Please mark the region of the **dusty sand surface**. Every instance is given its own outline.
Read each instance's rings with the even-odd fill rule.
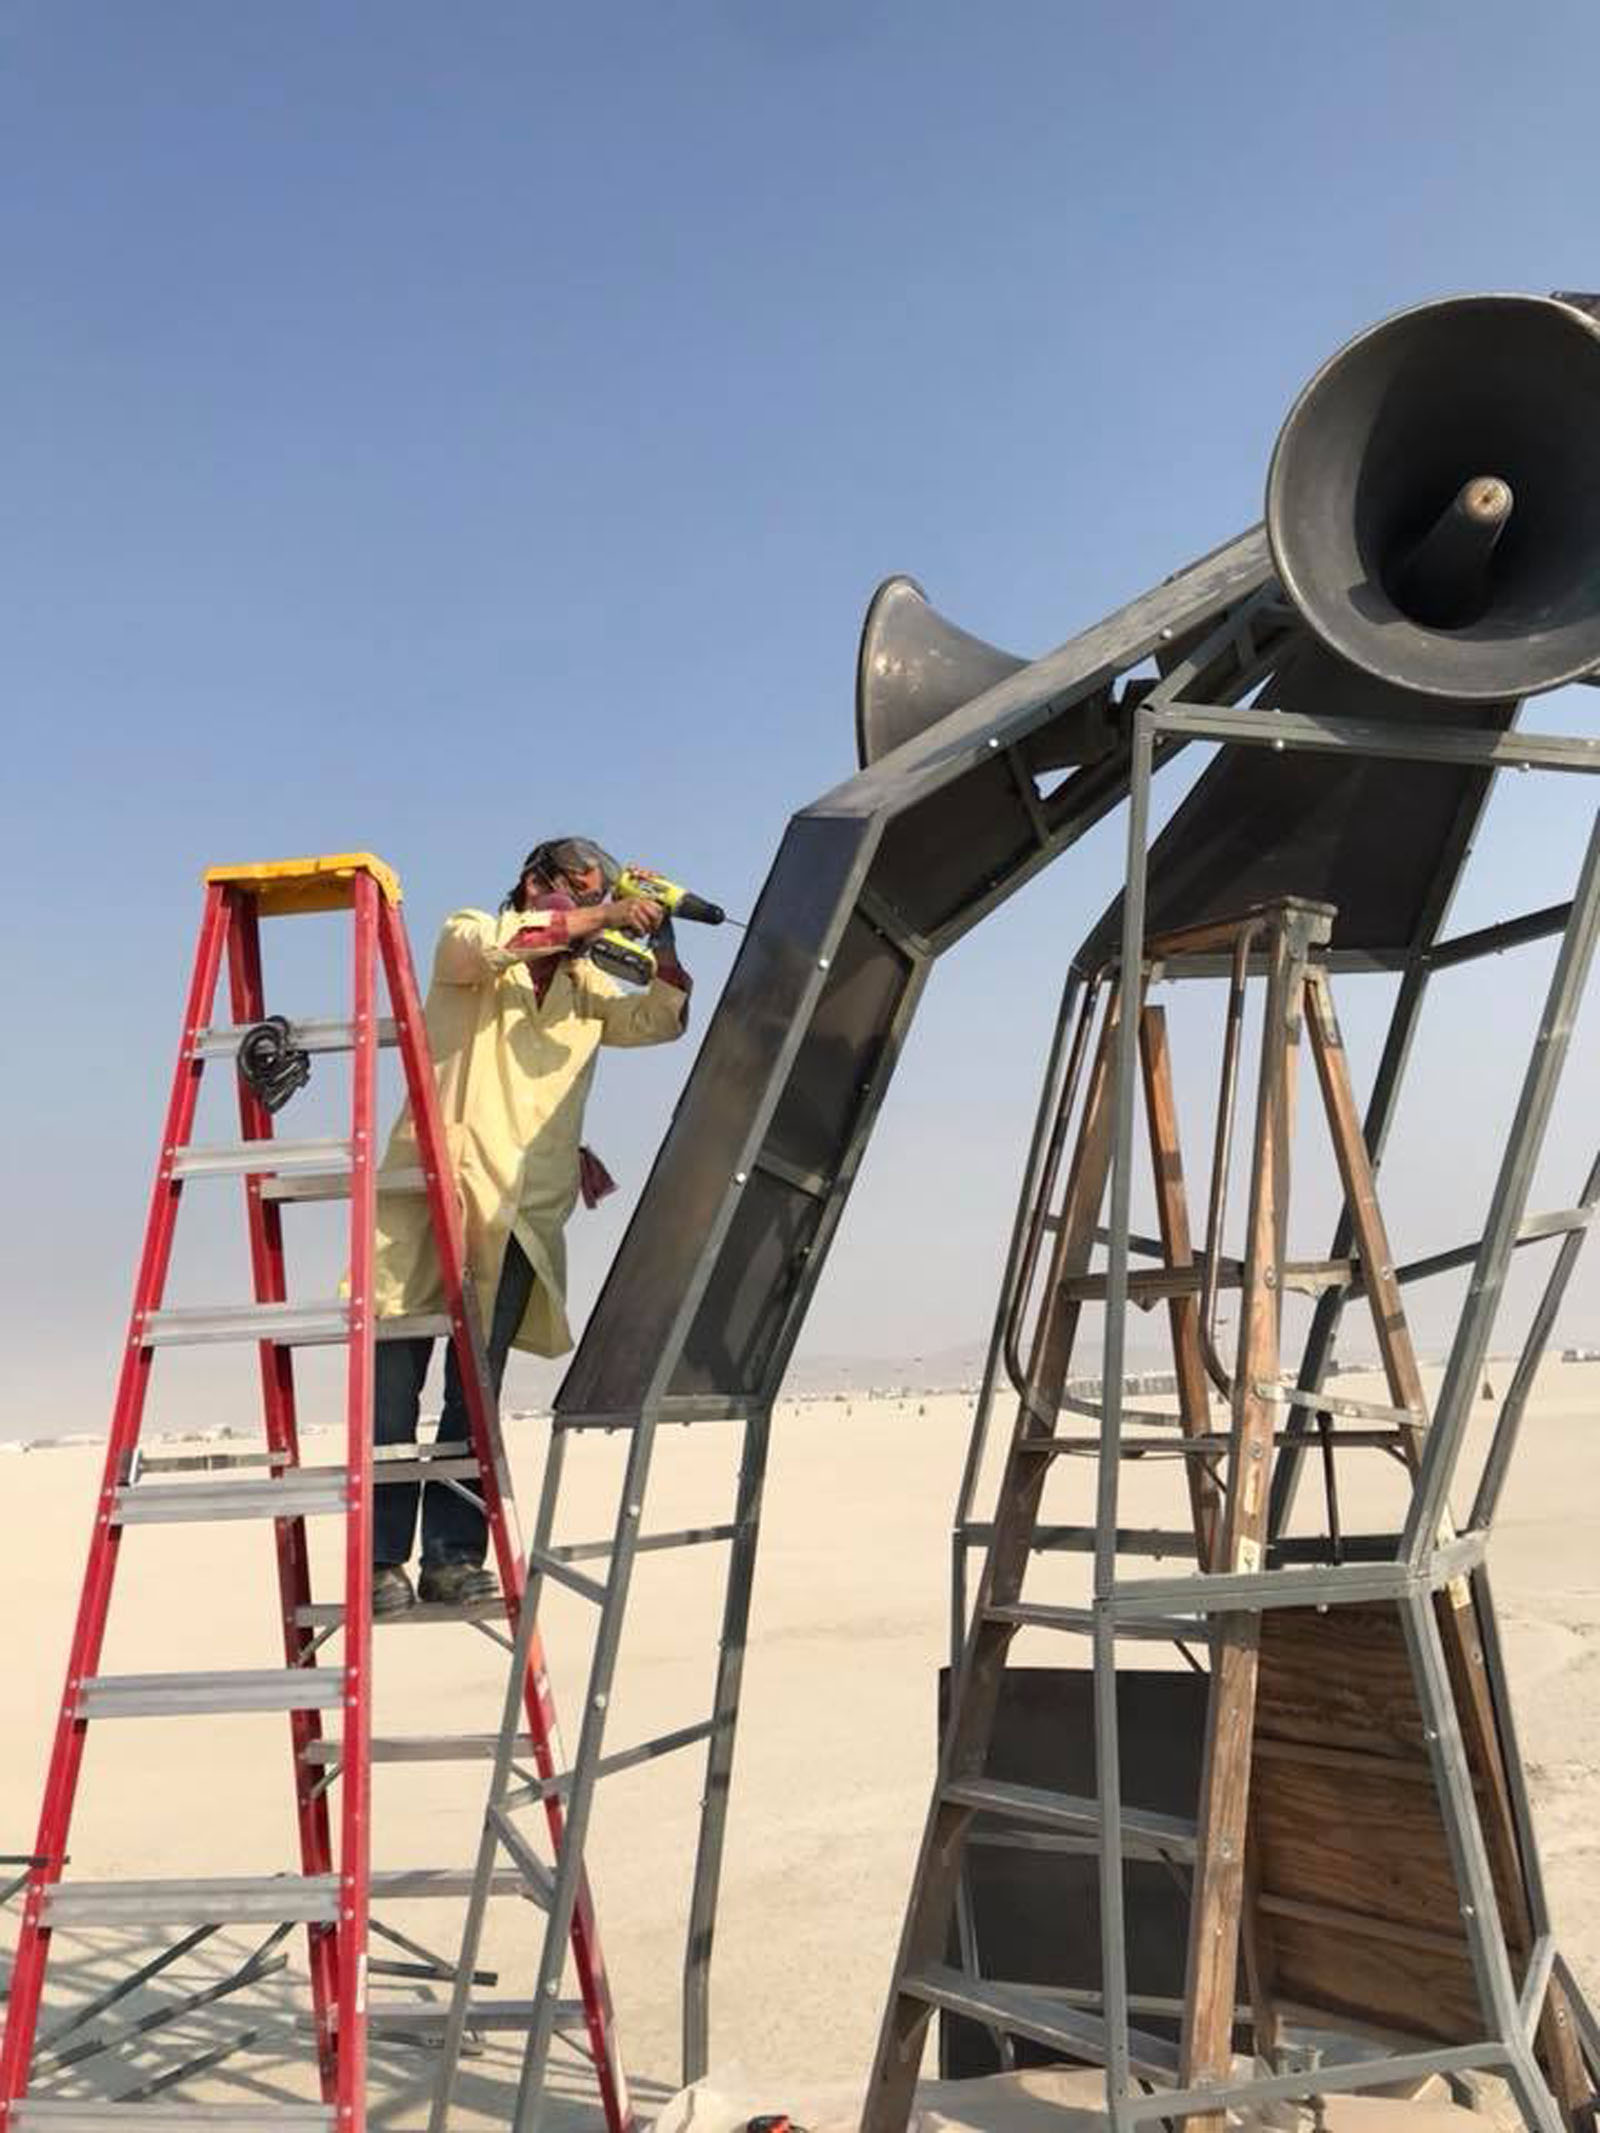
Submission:
[[[790,2085],[859,2082],[869,2058],[932,1771],[936,1674],[948,1639],[948,1532],[972,1405],[966,1395],[814,1401],[780,1410],[775,1426],[713,1979],[713,2071],[741,2067],[784,2106]],[[1600,1432],[1600,1366],[1548,1365],[1530,1416],[1491,1554],[1510,1670],[1556,1915],[1579,1976],[1600,1979]],[[71,1871],[84,1878],[294,1870],[282,1716],[106,1721],[91,1729]],[[678,2087],[678,1983],[702,1761],[694,1751],[606,1781],[592,1837],[596,1896],[626,2057],[647,2106]],[[100,1461],[90,1447],[0,1454],[10,1545],[0,1556],[0,1610],[11,1660],[0,1695],[0,1853],[31,1844],[52,1710],[59,1689]],[[278,1665],[270,1526],[135,1527],[126,1537],[104,1672]],[[642,1560],[608,1736],[615,1746],[703,1717],[710,1707],[722,1553],[710,1548]],[[60,2078],[75,2093],[122,2093],[178,2052],[195,2056],[250,2028],[258,2051],[223,2064],[193,2093],[246,2098],[303,2092],[303,2043],[282,2026],[300,1996],[301,1942],[289,1939],[291,1966],[112,2055],[89,2057]],[[492,1731],[503,1695],[503,1655],[468,1627],[415,1624],[379,1632],[378,1731]],[[473,1857],[486,1771],[471,1763],[375,1771],[375,1862],[380,1866],[463,1866]],[[645,1524],[657,1530],[724,1518],[731,1507],[738,1434],[729,1424],[661,1434]],[[573,1447],[561,1539],[598,1538],[614,1516],[623,1442],[601,1436]],[[136,1934],[58,1937],[51,2020],[156,1943]],[[557,1594],[546,1613],[556,1695],[574,1733],[591,1613],[583,1600]],[[417,2123],[431,2074],[415,2047],[380,2044],[373,2053],[376,2116]],[[95,2030],[123,2027],[143,2008],[202,1990],[252,1943],[235,1933],[200,1946],[154,1992],[96,2021]],[[485,1953],[507,1996],[529,1991],[539,1917],[516,1903],[499,1903]],[[462,2122],[506,2120],[516,2053],[501,2039],[465,2070]],[[1125,1517],[1176,1524],[1176,1468],[1146,1461],[1128,1471]],[[459,1926],[456,1905],[391,1908],[387,1922],[448,1954]],[[510,1435],[524,1522],[531,1522],[546,1426],[525,1420]],[[1398,1501],[1375,1456],[1346,1494],[1345,1521],[1377,1520]],[[1089,1468],[1074,1466],[1046,1502],[1047,1517],[1085,1508]],[[1082,1591],[1080,1567],[1055,1558],[1040,1566],[1039,1597]],[[321,1597],[335,1597],[332,1525],[314,1528]],[[1017,1660],[1061,1664],[1080,1655],[1018,1640]],[[305,1444],[308,1461],[336,1463],[337,1436],[316,1431]],[[576,2078],[572,2122],[589,2122]]]

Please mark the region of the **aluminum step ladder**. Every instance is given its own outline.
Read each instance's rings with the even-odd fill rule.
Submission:
[[[710,1964],[762,1498],[771,1431],[770,1404],[753,1403],[747,1413],[722,1398],[685,1396],[663,1400],[658,1411],[631,1423],[612,1530],[605,1537],[573,1542],[556,1540],[567,1454],[575,1435],[616,1428],[618,1418],[557,1413],[528,1555],[528,1597],[511,1662],[500,1731],[490,1743],[492,1763],[478,1853],[429,2118],[429,2133],[447,2133],[465,2036],[479,2027],[469,1996],[489,1898],[505,1875],[523,1873],[543,1915],[536,1923],[540,1946],[531,1986],[537,2017],[527,2028],[511,2126],[515,2133],[535,2133],[550,2096],[563,1942],[583,1884],[590,1818],[600,1781],[683,1752],[705,1751],[706,1764],[682,1978],[682,2085],[701,2080],[708,2068]],[[722,1598],[711,1706],[708,1714],[613,1749],[606,1728],[638,1559],[701,1549],[728,1550],[721,1570]],[[515,1685],[538,1638],[538,1608],[547,1581],[587,1600],[595,1626],[578,1744],[568,1766],[558,1773],[523,1768]],[[733,1426],[739,1442],[729,1515],[679,1529],[650,1528],[646,1519],[657,1422]],[[552,1875],[530,1852],[527,1826],[558,1799],[567,1813]]]
[[[429,1953],[372,1918],[375,1902],[465,1898],[475,1888],[472,1870],[371,1870],[373,1762],[485,1761],[496,1734],[372,1738],[372,1490],[425,1479],[481,1497],[503,1597],[484,1607],[416,1606],[383,1626],[465,1620],[521,1656],[519,1746],[544,1778],[564,1764],[541,1641],[524,1613],[525,1572],[497,1415],[478,1327],[397,878],[369,853],[210,869],[84,1580],[33,1855],[28,1866],[0,2060],[0,2133],[97,2133],[112,2125],[157,2133],[229,2127],[360,2133],[365,2123],[368,2033],[428,2031],[416,2008],[369,2002],[369,1979],[397,1966],[369,1956],[370,1931],[426,1959]],[[59,2041],[84,2023],[84,2009],[41,2038],[38,2024],[55,1928],[185,1927],[185,1938],[91,2003],[102,2010],[221,1926],[270,1924],[276,1931],[221,1991],[283,1964],[269,1950],[295,1926],[305,1926],[319,2104],[190,2104],[172,2099],[170,2085],[216,2061],[215,2053],[103,2103],[35,2092],[34,2078],[85,2057],[94,2040]],[[92,1882],[65,1874],[74,1807],[90,1726],[128,1718],[194,1718],[243,1711],[288,1715],[299,1870],[262,1876]],[[274,1528],[284,1665],[208,1672],[105,1674],[100,1666],[123,1532],[130,1526],[268,1520]],[[202,1146],[192,1138],[205,1067],[231,1070],[244,1034],[267,1016],[260,934],[262,918],[348,910],[354,924],[351,1016],[291,1025],[292,1042],[307,1052],[348,1052],[353,1066],[348,1134],[300,1141],[275,1138],[272,1113],[239,1075],[239,1141]],[[184,1456],[146,1452],[140,1440],[157,1350],[217,1342],[254,1344],[259,1358],[265,1450]],[[421,1166],[384,1186],[426,1193],[445,1306],[436,1316],[374,1317],[377,1052],[398,1047]],[[453,1343],[470,1419],[464,1446],[372,1447],[376,1340],[445,1334]],[[208,1178],[243,1179],[254,1298],[214,1308],[167,1303],[167,1276],[185,1187]],[[633,2120],[587,1883],[574,1902],[568,1946],[580,1993],[541,2013],[592,2063],[610,2133],[626,2133]],[[282,1207],[297,1201],[349,1199],[346,1292],[307,1302],[289,1300]],[[293,1351],[316,1344],[346,1347],[346,1462],[308,1467],[301,1458]],[[337,1601],[313,1598],[306,1520],[320,1516],[343,1522],[343,1586]],[[491,1893],[538,1897],[540,1865],[525,1833],[526,1859],[496,1876]],[[534,2008],[493,2001],[467,2017],[487,2028],[528,2028]],[[564,1807],[554,1794],[544,1804],[547,1838],[560,1847]],[[212,1021],[226,958],[231,1022]],[[391,1015],[377,1013],[381,961]],[[149,2032],[148,2021],[115,2034],[112,2043]],[[319,1655],[338,1637],[337,1661]]]

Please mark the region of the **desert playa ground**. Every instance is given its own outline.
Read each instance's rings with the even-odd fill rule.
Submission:
[[[821,1399],[784,1407],[775,1426],[713,1979],[713,2080],[745,2108],[792,2108],[812,2097],[818,2121],[842,2113],[869,2060],[932,1770],[936,1674],[948,1641],[948,1531],[972,1405],[969,1395]],[[1579,1977],[1600,1984],[1600,1365],[1550,1363],[1541,1377],[1491,1553],[1513,1689],[1558,1923]],[[265,1716],[107,1721],[92,1728],[72,1849],[72,1873],[87,1878],[293,1871],[285,1721]],[[678,1985],[702,1762],[694,1751],[606,1781],[592,1838],[595,1891],[624,2050],[642,2106],[657,2107],[678,2087]],[[0,1609],[9,1661],[0,1690],[0,1853],[28,1850],[97,1481],[98,1453],[79,1446],[0,1453],[9,1545],[0,1555]],[[306,2093],[301,1940],[282,1943],[290,1966],[137,2037],[143,2015],[207,1990],[255,1944],[241,1929],[207,1940],[154,1984],[73,2033],[124,2039],[119,2049],[51,2068],[51,2086],[64,2095],[126,2095],[163,2068],[254,2036],[183,2093],[253,2102]],[[279,1664],[269,1525],[136,1527],[127,1534],[104,1671],[130,1673]],[[608,1736],[616,1746],[704,1717],[709,1707],[721,1586],[710,1549],[642,1563]],[[410,1624],[379,1633],[376,1719],[380,1733],[492,1730],[503,1693],[503,1654],[467,1626]],[[486,1773],[481,1765],[427,1764],[375,1770],[375,1863],[380,1867],[463,1867],[473,1859]],[[723,1518],[731,1505],[737,1444],[730,1427],[705,1425],[661,1437],[645,1524],[656,1530]],[[45,2031],[175,1933],[58,1934]],[[622,1442],[601,1436],[574,1447],[564,1540],[603,1534],[615,1510]],[[376,2043],[372,2103],[379,2123],[421,2123],[433,2061],[413,2044]],[[539,1916],[511,1900],[494,1906],[485,1958],[508,1998],[530,1991]],[[465,2067],[461,2123],[507,2123],[517,2067],[514,2041],[497,2038]],[[546,1610],[552,1675],[561,1710],[575,1714],[582,1691],[587,1603],[558,1594]],[[460,1924],[457,1904],[403,1904],[379,1915],[417,1941],[448,1954]],[[509,1433],[524,1522],[531,1522],[548,1425],[523,1419]],[[1126,1506],[1171,1512],[1172,1473],[1130,1469]],[[1345,1504],[1349,1523],[1392,1507],[1392,1486],[1377,1472]],[[334,1596],[334,1528],[315,1532],[322,1597]],[[1044,1597],[1078,1590],[1074,1565],[1042,1565]],[[429,1987],[386,1978],[382,1996],[415,2005]],[[337,1437],[310,1433],[307,1460],[337,1463]],[[570,2124],[590,2123],[583,2082],[573,2075]],[[1060,1648],[1018,1646],[1017,1658],[1062,1664]],[[1039,2100],[1011,2097],[1025,2124]]]

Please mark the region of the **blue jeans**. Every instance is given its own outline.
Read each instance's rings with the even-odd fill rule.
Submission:
[[[429,1482],[424,1490],[416,1483],[378,1485],[374,1491],[374,1565],[404,1564],[411,1554],[421,1496],[423,1565],[458,1563],[483,1564],[488,1534],[482,1510],[457,1491],[461,1487],[476,1491],[471,1483]],[[378,1446],[416,1442],[421,1396],[435,1342],[422,1338],[377,1343],[373,1435]],[[487,1344],[493,1394],[498,1397],[511,1344],[527,1306],[535,1277],[529,1261],[514,1236],[508,1239]],[[452,1342],[447,1342],[444,1397],[435,1443],[465,1442],[469,1435],[468,1415]]]

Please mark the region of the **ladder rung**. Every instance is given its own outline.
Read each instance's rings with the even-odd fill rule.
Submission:
[[[352,1142],[347,1138],[332,1137],[294,1141],[268,1138],[183,1147],[174,1152],[172,1174],[179,1177],[193,1177],[272,1173],[278,1175],[348,1172],[352,1165]]]
[[[494,1622],[504,1626],[507,1620],[506,1605],[502,1596],[466,1604],[450,1604],[438,1602],[417,1602],[393,1612],[375,1616],[374,1629],[444,1623]],[[312,1629],[334,1629],[343,1625],[344,1605],[336,1602],[314,1603],[297,1606],[294,1615],[295,1626]]]
[[[185,1924],[336,1922],[340,1908],[337,1876],[268,1876],[60,1883],[47,1886],[43,1895],[43,1920],[49,1926]]]
[[[211,1307],[176,1307],[148,1313],[143,1324],[142,1345],[154,1347],[238,1341],[271,1342],[276,1345],[305,1345],[343,1343],[348,1339],[349,1306],[338,1298],[309,1304],[269,1303]],[[381,1340],[426,1337],[435,1338],[450,1331],[449,1318],[442,1313],[378,1319],[375,1334]]]
[[[347,1469],[340,1467],[291,1468],[274,1477],[155,1485],[140,1482],[120,1488],[115,1494],[113,1522],[121,1525],[296,1517],[339,1514],[347,1508]],[[415,1483],[430,1479],[472,1479],[480,1473],[479,1463],[470,1452],[435,1456],[413,1447],[396,1447],[406,1456],[389,1458],[375,1451],[372,1476],[375,1486]]]
[[[398,1446],[375,1448],[372,1479],[376,1486],[385,1486],[422,1483],[432,1480],[475,1480],[481,1476],[481,1468],[476,1456],[468,1452],[440,1453],[425,1447]],[[502,1478],[502,1493],[510,1493]],[[384,1456],[391,1451],[405,1456]]]
[[[281,1875],[140,1881],[57,1883],[45,1888],[43,1919],[48,1926],[337,1922],[339,1907],[338,1877]],[[474,1873],[469,1869],[387,1869],[370,1875],[373,1903],[460,1898],[472,1893]],[[492,1872],[490,1894],[522,1894],[522,1877],[512,1868]]]
[[[547,1577],[598,1606],[604,1606],[608,1597],[608,1586],[603,1582],[589,1577],[563,1558],[530,1545],[527,1549],[526,1560],[530,1575]]]
[[[345,1692],[342,1668],[292,1668],[88,1677],[80,1684],[76,1707],[79,1717],[97,1719],[338,1708]]]
[[[386,2031],[427,2036],[434,2030],[442,2032],[451,2012],[447,2004],[370,2001],[367,2010],[369,2033],[376,2035]],[[504,2000],[468,2000],[465,2026],[469,2031],[524,2030],[532,2027],[536,2009],[534,2001]],[[587,2020],[582,2000],[557,2001],[554,2019],[557,2028]],[[315,2018],[308,2014],[297,2017],[297,2027],[312,2028]],[[329,2009],[335,2028],[337,2024],[337,2007]]]
[[[1098,1840],[1101,1824],[1098,1801],[1033,1787],[990,1779],[960,1779],[949,1782],[943,1789],[943,1800],[958,1806],[1015,1817],[1058,1831]],[[1127,1855],[1193,1859],[1197,1838],[1195,1824],[1181,1818],[1123,1806],[1120,1813],[1123,1852]]]
[[[204,2133],[329,2133],[336,2120],[332,2106],[291,2103],[267,2106],[157,2102],[133,2103],[23,2098],[13,2103],[10,2122],[16,2133],[136,2133],[191,2133],[191,2129],[204,2129]]]
[[[459,1869],[419,1869],[375,1871],[370,1878],[373,1903],[458,1898],[471,1895],[476,1877],[472,1868]],[[493,1895],[521,1895],[524,1891],[522,1876],[513,1868],[503,1868],[490,1872],[488,1894]]]
[[[499,1735],[492,1733],[444,1735],[378,1736],[370,1744],[370,1760],[374,1763],[437,1762],[493,1759],[499,1745]],[[311,1766],[334,1767],[340,1764],[342,1753],[340,1742],[336,1739],[307,1743],[302,1759]],[[520,1736],[517,1749],[518,1757],[531,1759],[534,1753],[530,1737]]]
[[[1114,1536],[1117,1553],[1155,1557],[1178,1557],[1194,1560],[1197,1547],[1192,1529],[1138,1529],[1118,1527]],[[1029,1553],[1065,1552],[1072,1553],[1093,1553],[1102,1534],[1093,1525],[1038,1525],[1034,1527],[1028,1542]],[[992,1521],[970,1521],[962,1530],[968,1546],[991,1543],[996,1529]]]
[[[986,2026],[1066,2049],[1072,2055],[1104,2063],[1107,2056],[1107,2032],[1101,2018],[1076,2011],[1037,1988],[1011,1984],[999,1984],[968,1976],[945,1966],[931,1966],[899,1980],[898,1991],[932,2006],[968,2016]],[[1144,2032],[1129,2031],[1130,2063],[1134,2071],[1159,2078],[1175,2078],[1179,2066],[1177,2045]]]
[[[1074,1634],[1093,1635],[1096,1619],[1092,1609],[1037,1603],[1021,1602],[991,1605],[986,1611],[987,1620]],[[1174,1616],[1133,1618],[1113,1621],[1116,1636],[1161,1641],[1207,1638],[1207,1628],[1203,1618]]]
[[[490,1804],[488,1816],[499,1843],[513,1861],[532,1900],[547,1909],[554,1892],[554,1875],[548,1864],[535,1852],[510,1815],[498,1806]]]
[[[290,1041],[293,1046],[308,1053],[338,1052],[353,1049],[354,1024],[349,1020],[312,1018],[305,1021],[290,1019]],[[206,1027],[198,1033],[194,1045],[195,1054],[202,1057],[235,1056],[248,1030],[258,1025],[219,1026]],[[390,1047],[397,1043],[397,1029],[393,1018],[381,1018],[376,1026],[379,1046]]]
[[[308,1202],[342,1200],[349,1198],[350,1182],[348,1174],[323,1175],[264,1180],[261,1189],[262,1199],[286,1202]],[[425,1176],[419,1167],[378,1174],[377,1186],[380,1193],[420,1194],[425,1188]]]
[[[206,1451],[168,1454],[146,1454],[141,1448],[135,1456],[135,1479],[147,1474],[225,1472],[260,1470],[281,1471],[288,1463],[287,1454],[260,1450],[234,1453]]]
[[[347,1472],[342,1468],[290,1470],[275,1478],[224,1480],[169,1484],[138,1483],[116,1490],[112,1522],[122,1525],[297,1517],[342,1513],[347,1507]]]
[[[1386,1422],[1418,1429],[1427,1428],[1427,1415],[1419,1410],[1328,1395],[1324,1392],[1268,1381],[1256,1384],[1256,1396],[1269,1403],[1324,1412],[1333,1417]]]

